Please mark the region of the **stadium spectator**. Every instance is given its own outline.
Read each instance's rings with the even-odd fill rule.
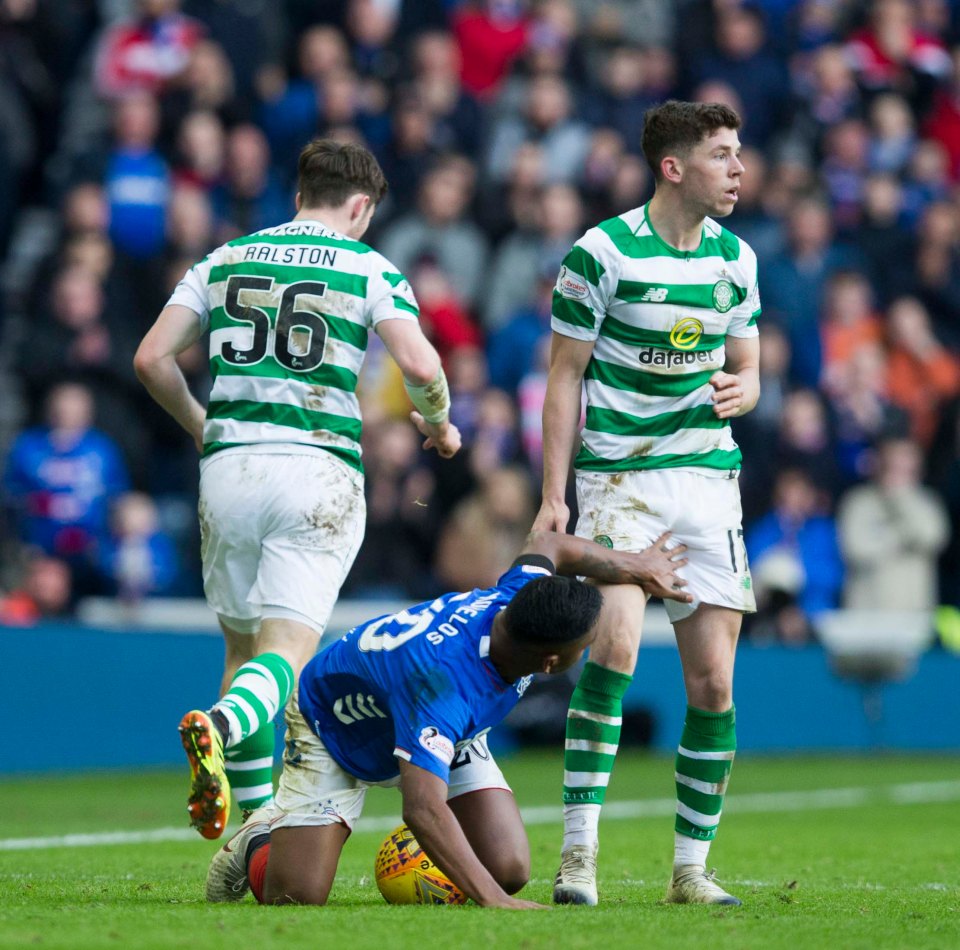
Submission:
[[[945,347],[935,335],[928,312],[918,300],[908,297],[895,300],[887,311],[886,324],[889,352],[887,367],[887,389],[891,401],[909,414],[911,436],[924,448],[929,447],[938,426],[940,408],[960,392],[960,360]]]
[[[513,63],[522,53],[527,46],[529,25],[525,9],[525,0],[477,0],[461,7],[453,16],[452,28],[461,52],[461,75],[464,88],[471,94],[484,101],[492,100]]]
[[[72,600],[72,582],[70,569],[65,560],[34,552],[27,555],[25,565],[21,568],[22,578],[12,591],[0,595],[0,627],[22,627],[31,626],[45,619],[61,619],[69,617]]]
[[[97,48],[95,74],[97,91],[104,97],[119,97],[141,90],[155,95],[163,90],[186,69],[190,53],[203,35],[202,25],[197,21],[180,13],[181,0],[135,0],[135,17],[117,23],[106,32]]]
[[[348,595],[370,598],[410,597],[428,598],[436,589],[431,568],[438,523],[438,506],[434,497],[435,477],[432,471],[420,462],[418,433],[408,420],[388,420],[365,425],[364,440],[365,493],[367,506],[367,523],[365,539],[343,588]]]
[[[472,310],[479,301],[488,253],[488,244],[481,230],[468,217],[467,212],[473,193],[476,173],[473,164],[461,156],[449,156],[437,163],[422,180],[415,210],[397,219],[384,229],[379,243],[384,254],[406,273],[425,260],[433,261],[451,282],[461,304]]]
[[[225,128],[219,117],[211,110],[197,109],[189,112],[179,124],[177,138],[177,159],[174,165],[174,184],[188,183],[209,191],[221,182],[225,163]]]
[[[252,124],[242,124],[231,129],[226,140],[224,181],[213,190],[211,195],[218,225],[217,239],[221,242],[279,224],[288,218],[292,209],[292,195],[284,189],[270,163],[270,149],[265,137],[258,127]]]
[[[590,140],[588,126],[574,115],[570,89],[562,77],[543,75],[530,80],[520,116],[508,114],[493,126],[485,162],[485,171],[494,181],[501,182],[507,178],[518,150],[525,142],[536,142],[543,151],[544,178],[548,182],[570,182],[581,173],[589,148]]]
[[[114,141],[105,159],[103,180],[109,208],[109,234],[120,251],[136,259],[147,259],[158,254],[163,246],[166,213],[170,190],[170,176],[166,161],[157,148],[160,116],[157,99],[150,92],[131,92],[116,102],[114,110]]]
[[[539,355],[544,339],[549,340],[552,298],[558,267],[553,262],[545,261],[538,266],[535,287],[532,300],[512,313],[504,324],[488,335],[486,352],[491,384],[514,395],[518,394],[521,383],[527,375],[531,373],[539,363]]]
[[[136,602],[147,596],[166,593],[175,579],[178,567],[176,550],[172,540],[160,528],[157,506],[151,497],[141,492],[126,492],[114,500],[110,517],[110,531],[97,550],[97,565],[106,582],[106,590],[127,602]]]
[[[869,94],[890,90],[909,96],[913,108],[921,112],[928,102],[936,81],[949,74],[950,60],[941,40],[918,29],[915,22],[916,5],[906,0],[874,0],[870,5],[869,20],[864,28],[853,33],[846,45],[846,52],[853,64],[859,82]]]
[[[822,306],[822,294],[828,278],[833,272],[851,263],[851,253],[833,241],[834,226],[828,205],[815,196],[800,198],[789,210],[787,222],[787,246],[783,252],[765,263],[763,271],[767,288],[765,305],[781,314],[790,340],[792,355],[791,378],[801,385],[816,386],[820,378],[822,363],[817,320]]]
[[[444,363],[452,350],[462,347],[478,347],[481,343],[480,331],[460,302],[452,282],[433,262],[427,259],[417,265],[411,273],[411,284],[415,290],[420,307],[421,324],[425,334],[434,345]]]
[[[820,611],[836,608],[839,602],[843,578],[843,564],[838,546],[835,521],[829,514],[823,497],[807,474],[797,469],[779,469],[773,488],[773,509],[746,531],[746,545],[753,573],[763,579],[768,570],[778,579],[769,583],[779,589],[784,587],[783,577],[792,570],[795,580],[788,586],[795,591],[797,603],[808,617],[814,617]]]
[[[838,528],[841,547],[847,567],[843,603],[848,608],[878,610],[932,610],[939,602],[937,586],[937,556],[948,542],[949,520],[944,503],[933,491],[921,484],[923,460],[921,446],[908,439],[884,439],[878,446],[874,471],[869,482],[852,488],[841,500],[838,510]]]
[[[843,372],[835,375],[829,395],[830,404],[835,420],[835,435],[840,465],[844,478],[850,482],[863,480],[869,473],[873,445],[880,439],[895,435],[906,436],[909,429],[909,419],[906,413],[890,401],[887,386],[888,375],[887,352],[880,342],[862,344],[843,366]]]
[[[822,358],[821,385],[828,393],[840,386],[839,380],[845,376],[848,364],[860,347],[882,342],[882,324],[874,308],[870,286],[862,274],[854,271],[839,271],[829,278],[824,295],[823,313],[820,323],[820,334]]]
[[[698,84],[708,80],[720,80],[731,86],[740,100],[744,117],[743,142],[749,145],[765,145],[781,123],[782,105],[788,94],[788,77],[783,61],[768,49],[766,29],[762,12],[754,5],[720,4],[716,9],[716,48],[689,65],[692,83]]]
[[[484,113],[477,100],[466,91],[461,84],[461,53],[454,37],[448,31],[432,30],[421,34],[414,39],[410,54],[412,77],[409,84],[409,91],[433,115],[434,123],[435,144],[438,148],[471,156],[479,155]]]
[[[537,287],[535,275],[552,268],[555,277],[564,255],[582,229],[584,218],[583,204],[577,189],[570,185],[556,184],[544,189],[538,207],[536,226],[518,228],[501,242],[491,262],[488,285],[485,291],[482,314],[483,327],[488,333],[502,328],[508,319],[519,310],[532,304]]]
[[[25,543],[66,561],[74,572],[78,596],[96,590],[94,562],[98,548],[106,539],[108,510],[111,500],[130,486],[125,462],[116,444],[102,432],[94,428],[94,402],[88,388],[72,383],[63,383],[54,387],[47,398],[45,425],[22,432],[11,446],[4,476],[4,487],[8,505],[12,507],[19,537]]]
[[[435,568],[441,586],[459,589],[485,588],[495,585],[497,579],[509,565],[530,529],[535,511],[530,480],[527,472],[515,467],[489,470],[476,491],[462,501],[443,523],[438,540]]]

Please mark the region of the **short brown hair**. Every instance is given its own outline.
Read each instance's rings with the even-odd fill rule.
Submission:
[[[307,144],[300,153],[298,164],[298,186],[303,207],[340,207],[351,195],[359,193],[367,194],[376,205],[381,201],[387,190],[386,178],[375,157],[364,147],[350,143],[342,143],[329,139],[317,138]]]
[[[646,111],[642,139],[642,150],[657,180],[662,176],[660,164],[665,157],[673,153],[687,153],[706,138],[722,128],[737,130],[741,127],[741,120],[738,114],[728,106],[721,103],[703,103],[669,100]]]

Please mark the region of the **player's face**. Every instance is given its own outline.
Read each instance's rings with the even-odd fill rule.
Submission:
[[[721,128],[694,147],[683,163],[682,187],[685,201],[705,216],[722,217],[731,213],[738,199],[741,175],[745,169],[739,159],[741,145],[736,130]]]

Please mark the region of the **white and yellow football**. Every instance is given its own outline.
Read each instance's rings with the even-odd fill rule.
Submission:
[[[385,900],[392,904],[419,904],[452,905],[465,903],[467,897],[433,862],[422,849],[409,828],[403,824],[389,834],[381,845],[376,855],[374,872],[377,885]]]

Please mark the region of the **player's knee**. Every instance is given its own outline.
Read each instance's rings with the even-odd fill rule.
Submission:
[[[297,904],[302,905],[326,905],[330,890],[330,882],[288,877],[281,874],[272,875],[268,874],[261,903],[271,905]]]
[[[705,710],[718,712],[728,710],[732,704],[732,684],[729,677],[725,673],[716,671],[704,671],[688,676],[688,700],[691,705]]]
[[[518,892],[528,883],[530,874],[530,863],[529,850],[518,847],[514,849],[506,849],[498,855],[494,866],[488,869],[501,888],[508,894],[514,894]]]
[[[590,656],[591,661],[609,669],[628,672],[633,670],[636,660],[639,643],[632,629],[624,625],[612,627],[602,633],[591,647]]]

